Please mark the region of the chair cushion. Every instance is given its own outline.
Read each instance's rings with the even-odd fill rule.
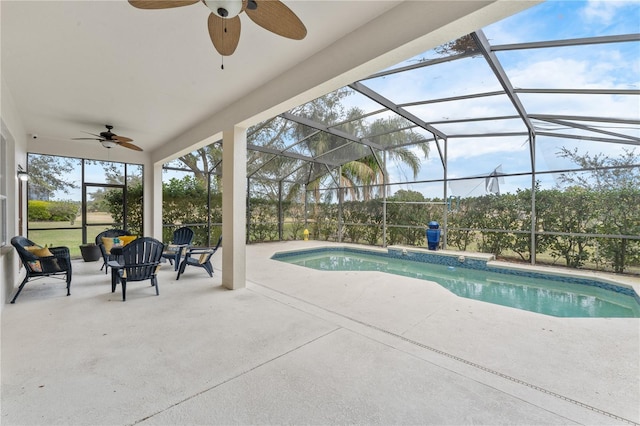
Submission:
[[[211,252],[212,251],[208,251],[206,252],[201,254],[198,261],[199,264],[203,264],[206,263],[207,259]]]
[[[171,244],[167,245],[163,253],[168,254],[174,254],[178,252],[180,248],[180,246],[178,245],[174,245]]]
[[[119,239],[119,237],[113,238],[115,237],[102,237],[102,243],[104,246],[105,250],[107,254],[110,254],[112,248],[113,248],[116,239]]]
[[[53,256],[53,255],[50,250],[46,247],[43,248],[35,246],[30,246],[25,248],[35,256],[40,257],[49,257]]]
[[[118,237],[121,242],[123,246],[125,246],[137,238],[138,237],[134,235],[132,236],[122,236]]]

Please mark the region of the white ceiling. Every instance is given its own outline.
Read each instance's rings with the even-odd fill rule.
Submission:
[[[259,119],[262,111],[273,114],[348,83],[396,62],[529,6],[533,2],[458,1],[316,1],[290,0],[285,2],[306,25],[309,35],[302,41],[289,40],[268,32],[241,15],[242,29],[240,42],[234,55],[224,58],[224,71],[221,67],[221,57],[213,48],[207,32],[208,9],[200,3],[185,7],[161,10],[139,10],[124,1],[13,1],[1,0],[1,75],[27,132],[39,135],[37,141],[30,141],[29,150],[45,152],[64,146],[86,151],[90,143],[92,151],[105,151],[95,142],[69,140],[105,130],[104,124],[113,124],[115,133],[132,138],[146,153],[160,159],[187,149],[230,124]],[[228,115],[235,109],[247,114]]]

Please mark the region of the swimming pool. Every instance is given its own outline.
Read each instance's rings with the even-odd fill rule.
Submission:
[[[405,250],[371,251],[345,248],[319,248],[290,252],[275,253],[273,259],[314,269],[332,271],[377,271],[436,282],[458,296],[558,317],[625,317],[640,318],[640,299],[631,287],[577,277],[550,275],[540,272],[505,270],[489,266],[486,261],[452,256],[436,256],[432,253],[410,253]],[[437,262],[424,262],[427,258]]]

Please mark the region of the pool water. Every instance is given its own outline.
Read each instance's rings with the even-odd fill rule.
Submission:
[[[316,251],[306,251],[300,254],[276,254],[273,258],[277,260],[319,270],[334,271],[376,271],[436,282],[458,296],[558,317],[627,317],[640,318],[640,306],[633,296],[593,286],[562,282],[551,279],[543,279],[420,262],[389,257],[382,253],[367,254],[359,251],[321,249]]]

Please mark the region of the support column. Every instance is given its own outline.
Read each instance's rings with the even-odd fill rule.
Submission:
[[[305,184],[304,189],[304,228],[308,230],[308,184]]]
[[[448,198],[448,139],[444,138],[443,141],[444,148],[443,175],[443,199],[444,203],[443,220],[442,229],[441,231],[443,235],[442,238],[442,248],[447,249],[448,220],[449,204],[447,204]],[[434,134],[435,143],[437,144],[437,138]]]
[[[387,163],[387,152],[386,149],[383,153],[383,166],[384,170],[383,179],[383,206],[382,204],[383,212],[382,237],[382,247],[387,247],[387,203],[388,179],[388,175],[386,167]]]
[[[531,177],[531,229],[530,236],[531,240],[530,242],[531,264],[535,266],[536,262],[537,242],[536,243],[537,229],[536,225],[537,221],[536,194],[536,137],[534,132],[529,132],[529,141],[531,161],[531,171],[532,169]]]
[[[151,236],[161,241],[163,237],[163,222],[162,165],[161,163],[145,165],[144,174],[144,193],[143,204],[144,208],[143,219],[144,236]]]
[[[229,289],[238,289],[246,287],[246,187],[247,183],[246,168],[246,129],[238,127],[223,132],[222,157],[223,161],[222,184],[222,234],[223,238],[222,261],[222,285]]]
[[[344,196],[343,187],[341,186],[342,182],[342,166],[339,166],[338,171],[338,178],[337,180],[338,184],[337,188],[338,204],[338,218],[337,241],[342,243],[343,229],[343,202]]]
[[[278,227],[279,241],[283,241],[284,227],[284,216],[282,199],[283,191],[283,183],[281,179],[278,183]]]

